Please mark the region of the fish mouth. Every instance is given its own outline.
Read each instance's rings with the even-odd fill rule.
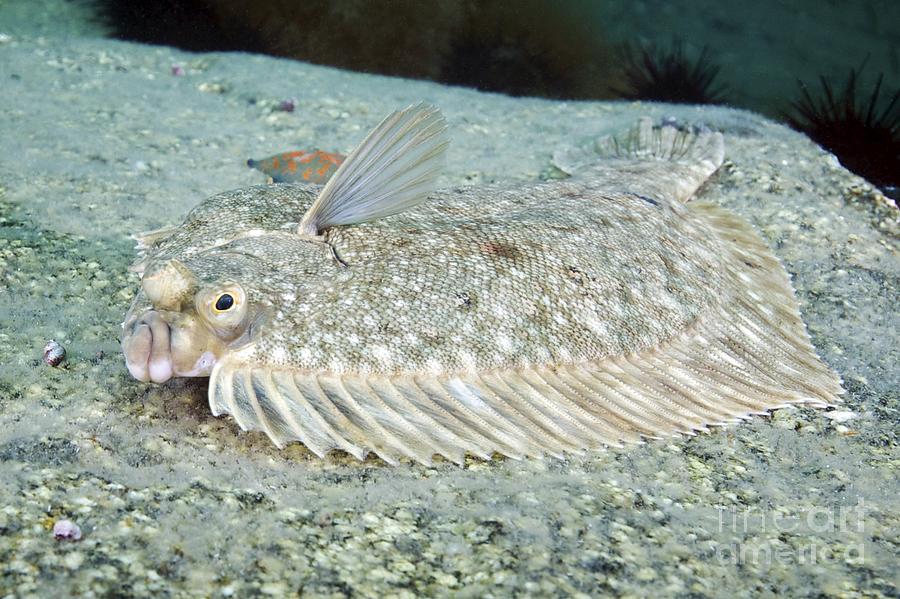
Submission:
[[[176,317],[175,320],[186,326],[173,326],[158,310],[150,309],[125,323],[122,348],[128,370],[134,378],[144,382],[163,383],[176,376],[185,377],[208,377],[217,360],[214,352],[208,347],[198,347],[199,336],[195,326]]]
[[[174,373],[171,344],[171,329],[160,313],[155,310],[148,310],[139,317],[126,324],[122,344],[127,367],[133,377],[144,382],[162,383],[171,379]]]

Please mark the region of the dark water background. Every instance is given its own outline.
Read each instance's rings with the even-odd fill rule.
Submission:
[[[735,0],[628,1],[616,0],[521,0],[365,1],[359,0],[261,0],[251,3],[235,0],[163,0],[156,2],[91,1],[98,21],[115,37],[200,51],[245,51],[280,56],[352,70],[425,79],[513,95],[568,99],[614,99],[723,104],[750,109],[792,124],[838,155],[844,164],[896,196],[899,170],[900,62],[900,3],[895,0],[758,2]]]

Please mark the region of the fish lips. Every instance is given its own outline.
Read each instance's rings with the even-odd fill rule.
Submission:
[[[122,348],[128,370],[134,378],[144,382],[164,383],[175,376],[184,377],[200,377],[209,376],[217,360],[217,341],[196,319],[177,313],[167,313],[150,309],[126,322],[122,343]]]

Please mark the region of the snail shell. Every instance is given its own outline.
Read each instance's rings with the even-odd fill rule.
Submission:
[[[49,340],[43,349],[43,360],[49,365],[55,367],[62,363],[65,358],[66,354],[65,348],[55,340]]]

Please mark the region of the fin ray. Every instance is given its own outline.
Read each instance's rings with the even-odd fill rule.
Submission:
[[[724,142],[722,134],[702,126],[692,127],[680,127],[668,121],[656,127],[650,118],[643,117],[624,135],[601,137],[585,146],[560,148],[553,154],[553,164],[567,174],[577,176],[590,173],[590,178],[604,187],[604,191],[617,190],[641,194],[650,197],[665,197],[681,202],[687,202],[701,185],[722,165],[724,158]]]
[[[259,369],[264,385],[268,391],[265,396],[271,402],[273,410],[279,413],[284,421],[288,432],[288,439],[292,438],[291,433],[311,451],[321,457],[325,455],[331,447],[335,446],[335,441],[319,428],[309,424],[303,425],[297,417],[298,411],[293,403],[284,394],[276,381],[273,373],[263,369]]]

